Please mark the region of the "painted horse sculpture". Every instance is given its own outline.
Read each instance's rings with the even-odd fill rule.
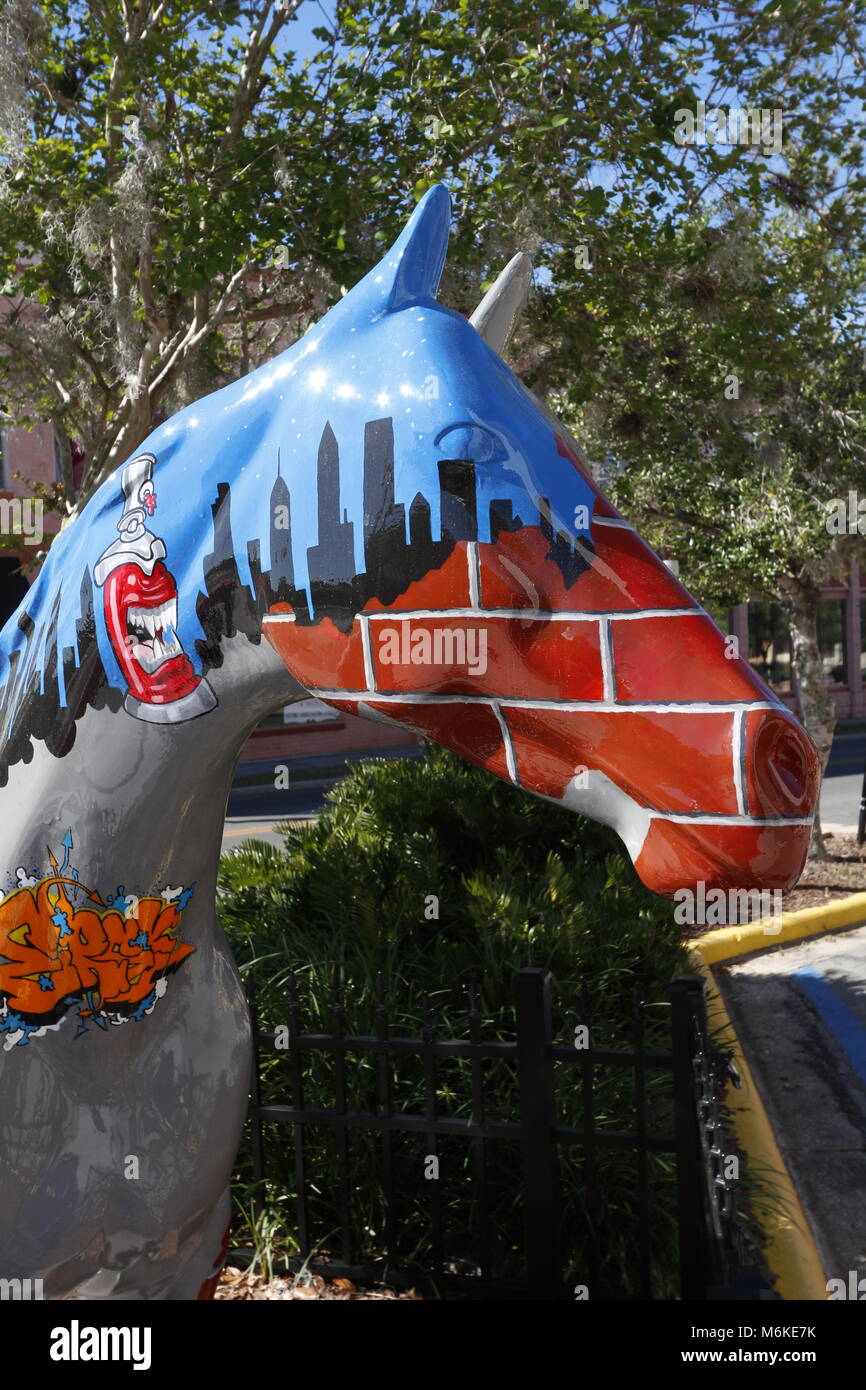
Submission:
[[[247,1104],[251,1030],[240,980],[214,912],[215,881],[226,797],[240,748],[263,715],[311,693],[346,711],[416,729],[504,779],[616,827],[645,883],[663,895],[691,885],[783,889],[797,880],[807,849],[819,777],[809,739],[668,570],[598,491],[573,443],[501,361],[500,351],[529,272],[518,255],[470,321],[436,303],[451,218],[447,191],[431,189],[384,260],[296,344],[267,365],[161,424],[53,544],[38,579],[0,638],[1,785],[0,1066],[0,1277],[41,1278],[48,1299],[184,1299],[210,1296],[230,1217],[228,1184]]]

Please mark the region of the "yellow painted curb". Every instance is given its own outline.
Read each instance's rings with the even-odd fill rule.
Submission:
[[[777,1291],[785,1301],[827,1301],[827,1279],[806,1216],[778,1145],[766,1111],[725,1005],[698,941],[690,953],[695,966],[708,980],[708,1015],[711,1026],[724,1028],[742,1084],[740,1089],[730,1089],[727,1102],[732,1112],[734,1133],[742,1150],[760,1164],[762,1172],[772,1180],[777,1200],[773,1210],[756,1212],[756,1216],[765,1234],[767,1261],[775,1277]]]
[[[708,980],[708,1009],[713,1025],[726,1028],[743,1087],[728,1094],[736,1138],[741,1148],[770,1174],[779,1200],[776,1211],[756,1213],[766,1238],[766,1254],[781,1297],[786,1300],[827,1301],[827,1278],[809,1225],[744,1054],[712,974],[711,966],[740,956],[805,939],[866,920],[866,893],[859,893],[829,903],[782,914],[780,923],[758,922],[713,930],[689,943],[692,962]]]
[[[759,950],[770,949],[776,945],[803,939],[866,920],[866,893],[860,893],[813,907],[783,913],[779,922],[774,923],[769,919],[710,931],[690,943],[699,953],[704,962],[709,965]]]

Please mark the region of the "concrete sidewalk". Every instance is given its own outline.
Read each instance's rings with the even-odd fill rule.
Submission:
[[[827,1278],[866,1277],[866,926],[858,926],[767,950],[715,968],[713,972],[743,1047],[786,1164],[806,1212]]]

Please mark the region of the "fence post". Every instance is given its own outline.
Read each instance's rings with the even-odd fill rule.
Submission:
[[[557,1143],[554,1134],[556,1120],[553,1066],[550,1050],[552,1043],[550,973],[541,967],[522,968],[514,977],[516,1008],[517,1062],[524,1187],[526,1269],[528,1293],[535,1298],[556,1298],[563,1294],[563,1282],[560,1243],[560,1203]]]
[[[707,1234],[707,1217],[699,1109],[693,1060],[706,1038],[706,983],[702,976],[682,974],[673,981],[670,988],[672,1012],[672,1044],[677,1172],[681,1294],[682,1300],[706,1300],[711,1281]]]
[[[260,1048],[258,1002],[254,976],[250,968],[247,978],[247,998],[250,1015],[252,1043],[250,1090],[251,1128],[251,1148],[253,1175],[252,1207],[255,1216],[261,1216],[264,1210],[264,1182],[265,1166],[262,1121],[260,1115],[261,1097]]]

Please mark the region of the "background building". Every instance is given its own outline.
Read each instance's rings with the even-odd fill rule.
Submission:
[[[26,478],[48,486],[60,480],[60,453],[52,425],[41,425],[30,429],[7,425],[0,427],[0,498],[10,499],[19,496],[29,495],[27,486],[14,476],[19,472]],[[0,536],[0,627],[15,609],[28,588],[29,578],[21,573],[21,558],[18,552],[3,547]],[[58,529],[58,521],[56,516],[45,517],[45,528],[49,531]]]
[[[861,602],[866,579],[866,573],[858,561],[852,559],[846,580],[826,585],[822,589],[818,618],[818,635],[825,680],[835,701],[839,719],[866,716],[863,679],[866,662],[866,612]],[[785,616],[778,604],[754,600],[731,609],[729,631],[737,635],[741,652],[747,652],[750,663],[793,711],[799,713],[796,675],[792,672],[790,642]]]

